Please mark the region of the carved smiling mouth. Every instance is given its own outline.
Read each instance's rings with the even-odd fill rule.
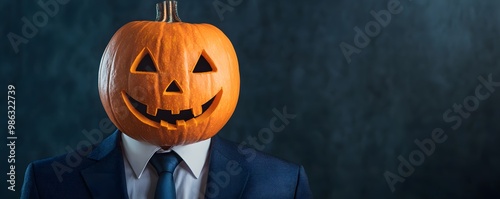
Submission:
[[[214,101],[217,101],[216,105],[220,101],[215,99],[220,98],[221,90],[213,97],[202,105],[201,104],[202,110],[197,116],[193,108],[186,109],[180,110],[178,114],[173,114],[171,110],[157,109],[156,115],[151,115],[147,113],[147,105],[144,104],[136,100],[125,92],[121,92],[127,104],[131,105],[135,110],[143,116],[150,120],[158,123],[162,123],[162,121],[175,125],[180,123],[178,122],[184,123],[194,118],[197,118],[205,114],[209,108],[214,104]]]

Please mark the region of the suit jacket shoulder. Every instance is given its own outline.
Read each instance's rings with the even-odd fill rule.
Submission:
[[[219,194],[231,192],[230,190],[241,189],[240,195],[231,195],[232,198],[312,198],[308,182],[307,176],[302,166],[282,160],[258,151],[252,148],[248,148],[215,136],[212,140],[210,170],[206,193],[207,198],[213,195],[216,195],[217,189],[221,190]],[[227,183],[224,180],[229,176]]]
[[[119,145],[119,133],[114,133],[97,146],[85,151],[85,149],[50,158],[35,161],[29,164],[26,171],[21,194],[21,199],[44,199],[73,198],[77,199],[98,198],[127,198],[122,155]]]

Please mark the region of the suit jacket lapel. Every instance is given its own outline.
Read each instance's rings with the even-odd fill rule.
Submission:
[[[116,131],[95,148],[88,156],[87,158],[95,160],[96,162],[80,172],[85,181],[94,199],[119,198],[128,198],[126,186],[126,181],[124,171],[124,164],[120,144],[120,132]]]
[[[241,198],[249,176],[248,172],[241,164],[243,160],[241,155],[239,155],[236,148],[226,141],[217,136],[214,136],[211,141],[210,156],[209,172],[205,194],[205,198],[216,199],[237,198]]]

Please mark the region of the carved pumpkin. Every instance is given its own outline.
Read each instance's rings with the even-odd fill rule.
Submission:
[[[160,146],[184,145],[207,139],[215,135],[227,122],[234,111],[238,99],[240,82],[238,64],[236,54],[230,41],[219,29],[209,24],[193,24],[181,22],[177,15],[175,0],[157,4],[157,21],[137,21],[126,24],[117,31],[110,41],[104,52],[100,65],[98,86],[101,100],[106,112],[117,128],[134,139],[141,140]]]

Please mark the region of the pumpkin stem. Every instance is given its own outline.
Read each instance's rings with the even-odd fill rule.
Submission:
[[[156,21],[158,21],[170,23],[177,22],[181,22],[181,20],[178,15],[177,8],[177,1],[175,0],[165,0],[167,1],[160,2],[156,4],[156,8],[157,12],[156,17]]]

